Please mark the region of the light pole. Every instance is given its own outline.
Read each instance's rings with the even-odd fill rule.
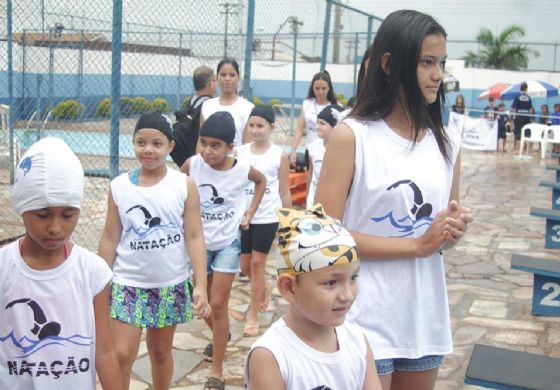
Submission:
[[[64,25],[57,22],[54,26],[49,28],[49,63],[48,86],[48,104],[52,104],[52,100],[54,96],[54,49],[52,41],[54,36],[55,39],[59,39],[64,29]],[[41,113],[36,113],[40,118]]]
[[[290,16],[280,25],[278,29],[274,34],[272,39],[272,43],[271,60],[274,61],[275,59],[275,53],[276,39],[278,34],[287,23],[291,21],[292,17]]]
[[[293,34],[292,61],[292,73],[291,108],[291,129],[294,129],[295,99],[296,77],[297,50],[297,39],[299,27],[304,24],[295,17],[290,17],[291,29]]]
[[[228,37],[228,27],[229,15],[232,14],[237,14],[238,12],[237,10],[238,4],[230,3],[226,2],[224,3],[220,3],[219,6],[224,8],[224,11],[219,12],[225,15],[225,21],[224,44],[224,57],[227,57]]]

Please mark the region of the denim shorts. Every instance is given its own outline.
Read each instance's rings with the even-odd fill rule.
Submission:
[[[415,372],[426,371],[437,368],[443,363],[443,355],[429,355],[415,359],[396,358],[394,359],[383,359],[375,361],[378,375],[387,375],[391,374],[395,371],[406,371]]]
[[[239,236],[234,239],[234,241],[227,246],[218,250],[207,250],[207,273],[217,272],[226,273],[232,273],[234,274],[240,272],[240,239]]]

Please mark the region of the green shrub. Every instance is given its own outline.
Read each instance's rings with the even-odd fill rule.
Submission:
[[[98,105],[95,112],[96,116],[103,117],[109,117],[110,115],[110,107],[111,103],[110,98],[104,98]]]
[[[339,93],[338,95],[337,93],[337,99],[342,105],[347,106],[348,104],[348,100],[343,93]]]
[[[80,114],[85,110],[85,105],[74,100],[66,100],[58,103],[52,111],[52,117],[56,119],[77,119]]]
[[[154,99],[151,104],[151,108],[153,111],[164,112],[168,112],[171,110],[169,105],[166,99],[160,97]]]
[[[273,98],[269,100],[268,103],[275,111],[279,112],[280,110],[280,106],[283,104],[281,100],[276,98]]]
[[[132,114],[141,114],[146,112],[150,110],[151,106],[150,102],[145,98],[143,97],[136,97],[132,99],[131,107],[130,110]]]
[[[262,104],[262,100],[258,97],[257,96],[253,96],[252,101],[254,105],[258,105]]]
[[[123,96],[124,97],[120,97],[120,111],[121,115],[125,116],[129,116],[133,114],[133,101],[134,100],[129,97]]]

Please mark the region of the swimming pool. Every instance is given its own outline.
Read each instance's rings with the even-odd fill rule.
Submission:
[[[51,136],[59,138],[64,140],[77,155],[98,156],[106,157],[110,156],[110,134],[101,132],[76,131],[70,130],[50,129],[46,129],[41,132],[43,138]],[[14,129],[14,133],[18,140],[21,149],[27,150],[33,143],[37,141],[37,130]],[[135,158],[134,148],[132,141],[132,134],[119,134],[119,157]],[[280,145],[288,154],[292,148],[288,145]],[[305,153],[305,147],[298,146],[298,153]],[[167,160],[171,161],[170,156]]]
[[[74,131],[53,129],[46,129],[41,132],[43,138],[51,136],[59,138],[64,140],[77,155],[102,156],[106,157],[110,156],[110,134],[101,132]],[[34,130],[14,129],[14,133],[22,149],[28,149],[37,139],[37,132]],[[135,158],[131,134],[119,134],[119,157]]]

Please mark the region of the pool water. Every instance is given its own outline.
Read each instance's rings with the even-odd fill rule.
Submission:
[[[79,155],[108,157],[110,154],[110,134],[99,132],[76,131],[53,129],[46,129],[41,132],[43,138],[51,136],[59,138],[65,141],[74,152]],[[36,130],[15,129],[14,133],[18,140],[21,149],[27,150],[33,143],[37,141],[37,134]],[[121,134],[119,137],[119,157],[135,158],[133,143],[131,134]],[[290,153],[291,147],[288,145],[281,145],[286,153]],[[298,153],[305,153],[305,147],[297,146]],[[168,160],[172,160],[169,156]]]
[[[52,129],[46,129],[41,132],[43,138],[51,136],[59,138],[65,141],[74,152],[79,155],[101,156],[110,157],[110,134],[100,132],[72,131]],[[37,141],[37,132],[34,130],[14,129],[14,133],[22,149],[28,149],[33,143]],[[131,158],[135,157],[131,134],[121,134],[119,137],[119,156]]]

